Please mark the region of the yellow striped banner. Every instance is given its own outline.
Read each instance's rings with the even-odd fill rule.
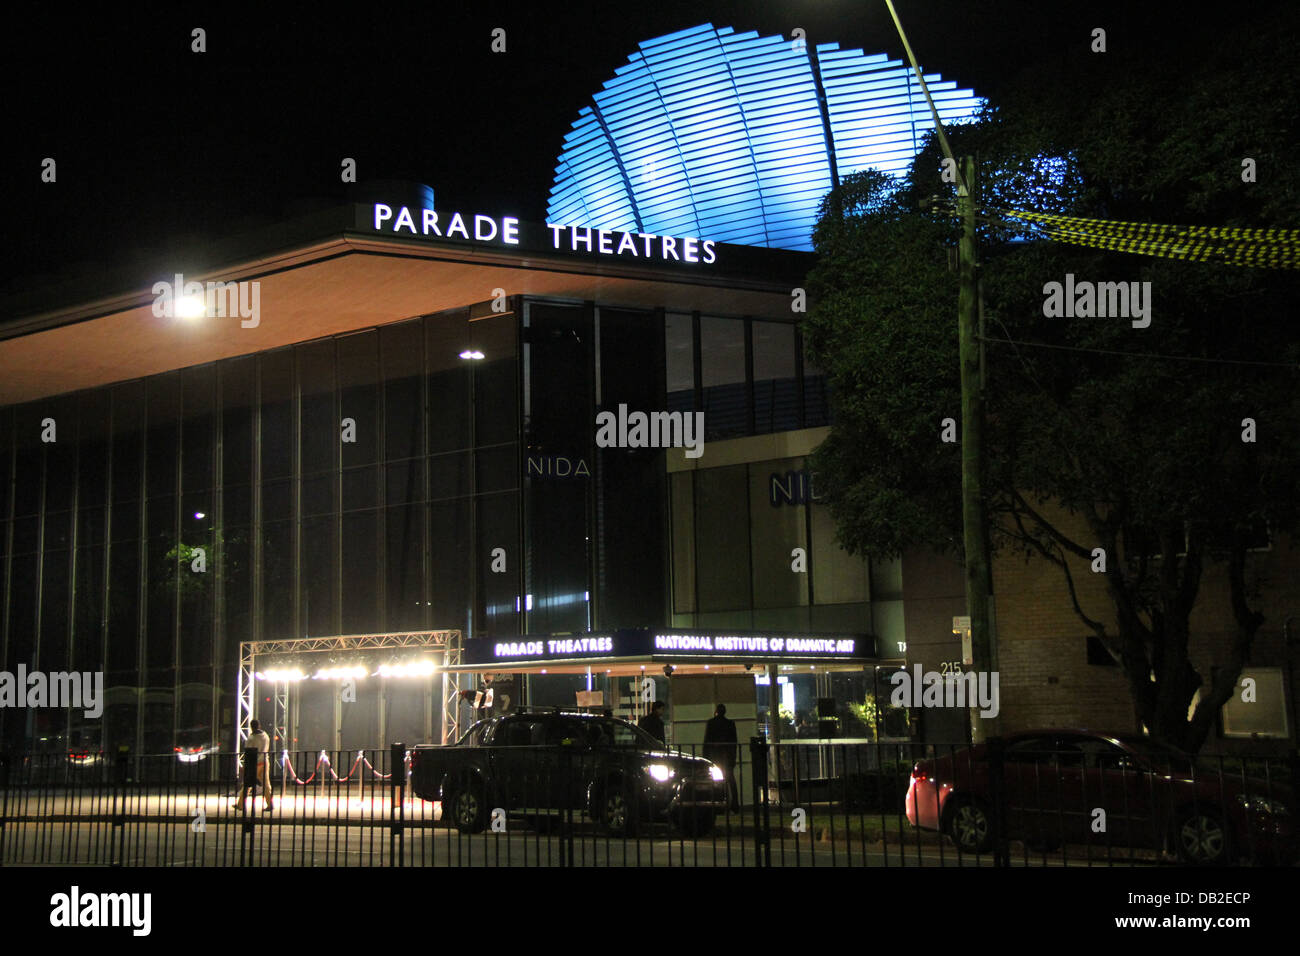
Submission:
[[[1252,267],[1300,269],[1300,230],[1183,226],[1117,222],[1012,210],[996,210],[999,214],[1039,224],[1048,238],[1080,246],[1183,260]]]

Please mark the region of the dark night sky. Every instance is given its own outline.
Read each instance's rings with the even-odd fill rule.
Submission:
[[[705,22],[788,36],[794,27],[806,29],[809,40],[903,56],[883,0],[793,0],[750,2],[655,0],[644,3],[424,3],[402,12],[352,4],[346,17],[328,5],[304,12],[239,9],[210,13],[144,5],[62,13],[32,8],[12,21],[4,35],[3,162],[9,209],[0,293],[38,286],[53,276],[91,271],[164,249],[176,238],[226,236],[301,212],[309,199],[344,199],[339,161],[354,156],[361,179],[412,179],[434,186],[439,205],[541,221],[561,140],[580,109],[642,40]],[[1188,5],[1012,0],[898,0],[897,5],[922,65],[990,98],[1034,57],[1064,61],[1070,50],[1086,49],[1093,26],[1107,27],[1118,82],[1143,50],[1170,42],[1185,45],[1189,56],[1213,41],[1217,24],[1185,15]],[[207,29],[208,53],[191,54],[189,31],[197,25]],[[58,183],[40,183],[40,162],[48,155],[57,160]],[[490,52],[491,30],[507,30],[507,53]]]

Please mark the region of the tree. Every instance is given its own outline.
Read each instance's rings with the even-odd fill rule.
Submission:
[[[1028,238],[1028,231],[989,211],[981,235],[987,342],[986,502],[994,549],[1052,562],[1062,572],[1063,598],[1124,670],[1137,716],[1157,738],[1189,750],[1198,750],[1235,685],[1263,620],[1252,587],[1250,546],[1264,526],[1274,535],[1295,533],[1300,495],[1300,348],[1290,319],[1300,288],[1294,274],[1112,253]],[[813,457],[843,544],[850,552],[895,555],[915,545],[961,552],[959,449],[940,441],[941,419],[959,417],[955,273],[948,268],[958,224],[943,208],[918,209],[923,197],[951,195],[933,137],[901,184],[875,171],[850,176],[825,201],[813,239],[820,259],[809,279],[810,309],[804,328],[810,354],[828,373],[835,418],[830,437]],[[980,157],[982,209],[1031,209],[1099,219],[1257,227],[1296,227],[1300,194],[1281,162],[1298,151],[1291,118],[1300,114],[1300,99],[1292,81],[1296,45],[1248,35],[1224,39],[1216,55],[1189,65],[1178,57],[1126,73],[1124,85],[1113,85],[1093,64],[1076,72],[1032,70],[976,123],[948,130],[955,154]],[[1045,283],[1084,280],[1150,283],[1151,324],[1138,329],[1126,318],[1077,319],[1045,316]],[[1236,631],[1211,682],[1189,658],[1190,620],[1206,567],[1225,564]],[[1093,558],[1097,547],[1106,554],[1104,575],[1114,626],[1080,605],[1072,563]],[[1268,185],[1242,182],[1243,155],[1272,166]],[[1268,70],[1242,74],[1239,63],[1270,63]],[[1255,442],[1242,441],[1246,419],[1254,422]],[[1294,17],[1280,34],[1295,36]]]

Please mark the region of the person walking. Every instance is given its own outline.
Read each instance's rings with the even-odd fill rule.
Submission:
[[[651,703],[650,712],[638,720],[638,727],[644,730],[666,746],[666,735],[663,717],[664,703],[657,700]]]
[[[251,732],[245,743],[245,753],[250,749],[256,750],[256,779],[263,789],[265,811],[273,811],[272,790],[269,775],[268,759],[270,746],[270,739],[266,732],[261,730],[259,721],[255,718],[251,723]],[[246,779],[241,768],[239,799],[233,806],[241,810],[245,808],[248,792],[251,788],[244,783]]]
[[[726,717],[726,705],[718,703],[715,710],[715,716],[706,722],[704,742],[704,756],[722,770],[728,784],[731,812],[739,812],[740,804],[735,770],[738,748],[738,741],[735,722]]]

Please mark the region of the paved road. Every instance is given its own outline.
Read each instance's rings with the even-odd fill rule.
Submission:
[[[111,825],[80,824],[10,827],[6,834],[5,863],[106,866],[117,860],[129,866],[388,866],[398,857],[387,827],[336,826],[331,828],[284,825],[256,826],[250,835],[238,824],[218,823],[199,835],[182,825],[128,824],[114,836]],[[403,866],[564,866],[569,842],[555,835],[527,832],[464,836],[451,829],[441,828],[406,833],[402,849]],[[622,841],[587,832],[576,834],[571,846],[575,866],[754,866],[757,862],[752,835],[733,834],[729,844],[724,833],[698,842],[665,836]],[[773,866],[959,866],[957,855],[946,849],[942,861],[937,848],[912,848],[904,853],[892,846],[887,858],[880,844],[850,847],[807,841],[797,846],[792,840],[772,848]],[[962,857],[960,866],[993,865],[990,857]],[[1060,860],[1048,860],[1048,866],[1061,866]]]
[[[564,865],[570,851],[575,865],[754,866],[758,853],[750,810],[722,818],[712,834],[694,841],[665,826],[653,827],[633,841],[607,837],[576,818],[572,842],[563,836],[557,820],[508,819],[505,832],[464,835],[439,823],[439,805],[414,798],[399,806],[405,823],[400,848],[390,833],[391,791],[386,788],[295,789],[276,795],[276,810],[267,815],[258,800],[248,802],[253,811],[249,827],[228,792],[152,793],[25,792],[9,794],[0,837],[0,861],[9,864],[192,866],[286,865],[299,866],[388,866],[400,857],[404,865],[463,866],[501,865],[528,866]],[[842,831],[831,841],[785,831],[773,834],[771,857],[773,865],[905,867],[992,866],[992,858],[962,855],[928,835],[903,847],[847,838]],[[1029,866],[1107,865],[1103,853],[1093,853],[1093,859],[1030,856]],[[1025,855],[1013,853],[1012,866],[1026,865]],[[1116,865],[1128,865],[1118,850]]]

